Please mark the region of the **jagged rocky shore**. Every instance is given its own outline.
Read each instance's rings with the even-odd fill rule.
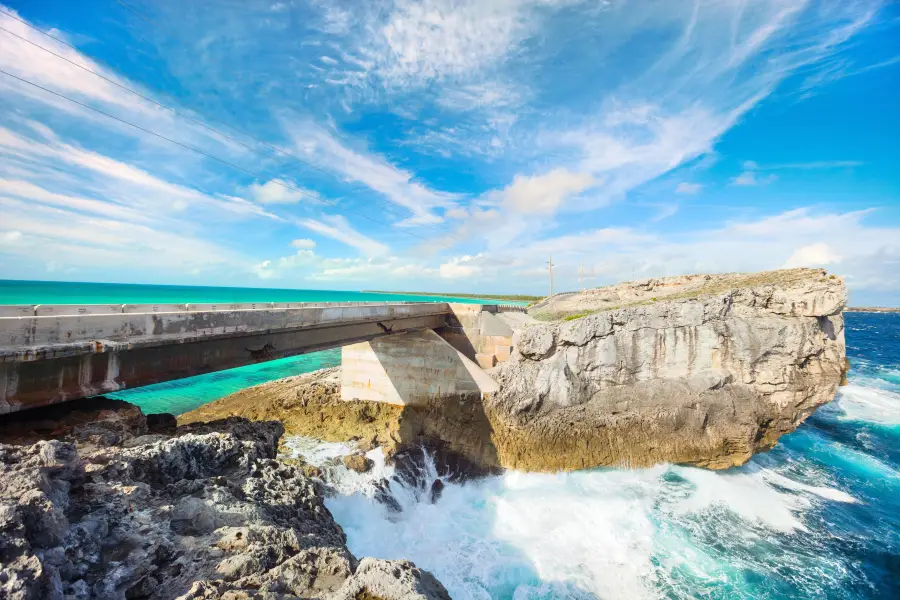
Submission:
[[[303,466],[275,459],[283,430],[281,423],[235,418],[175,428],[172,416],[147,419],[132,405],[100,399],[71,410],[64,407],[36,422],[20,419],[2,424],[0,451],[0,598],[53,600],[110,599],[239,599],[429,600],[450,598],[437,579],[406,561],[358,559],[348,551],[344,533],[323,504],[322,484],[305,476]]]
[[[486,469],[505,468],[538,471],[574,470],[599,466],[648,466],[666,461],[718,469],[744,464],[754,453],[771,448],[783,434],[792,431],[819,406],[832,400],[847,371],[842,314],[847,299],[843,280],[820,269],[793,269],[751,274],[699,275],[646,280],[553,297],[528,310],[537,320],[516,330],[511,358],[490,371],[501,385],[499,392],[483,397],[437,397],[426,406],[402,407],[363,401],[341,401],[338,368],[298,376],[248,389],[181,416],[182,423],[233,415],[282,420],[290,432],[332,441],[359,440],[366,445],[382,445],[389,453],[422,440],[443,444],[463,458]]]

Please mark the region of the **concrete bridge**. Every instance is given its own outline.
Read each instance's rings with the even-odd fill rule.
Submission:
[[[388,302],[384,303],[306,303],[107,305],[32,305],[0,306],[0,413],[7,413],[319,350],[342,347],[343,377],[342,395],[345,399],[360,398],[403,404],[419,404],[436,395],[458,392],[490,392],[497,386],[483,370],[505,360],[512,350],[512,326],[525,315],[519,306]]]

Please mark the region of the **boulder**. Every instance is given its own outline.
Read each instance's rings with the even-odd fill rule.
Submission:
[[[343,456],[343,464],[349,469],[358,473],[365,473],[371,470],[374,465],[373,461],[361,453],[356,453],[354,454]]]

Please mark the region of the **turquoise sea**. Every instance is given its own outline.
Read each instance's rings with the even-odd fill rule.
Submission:
[[[322,290],[196,286],[71,282],[0,280],[0,304],[119,304],[188,303],[290,302],[372,302],[401,301],[491,303],[498,303],[488,299],[457,298],[450,296],[421,296],[406,294],[387,294],[367,292]]]
[[[119,304],[187,303],[290,302],[422,301],[427,302],[497,303],[496,301],[438,296],[423,296],[345,291],[185,286],[0,280],[0,304]],[[179,414],[252,385],[340,364],[340,349],[335,349],[282,359],[119,392],[107,395],[140,405],[146,413],[168,412]]]

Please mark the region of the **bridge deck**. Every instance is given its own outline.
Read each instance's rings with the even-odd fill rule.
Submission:
[[[452,311],[448,303],[392,303],[277,304],[87,305],[74,306],[38,305],[0,307],[0,413],[13,411],[244,365],[373,339],[389,334],[443,327]]]

